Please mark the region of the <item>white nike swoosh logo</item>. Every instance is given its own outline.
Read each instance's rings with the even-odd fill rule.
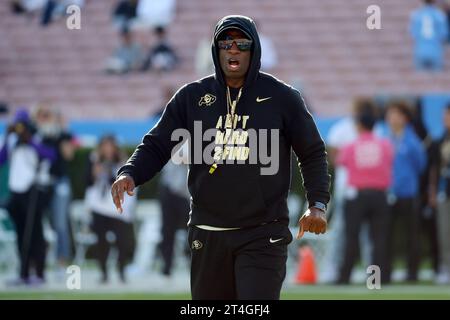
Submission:
[[[271,99],[271,97],[261,98],[257,97],[256,100],[257,103],[262,102],[266,100]]]
[[[274,240],[271,238],[269,239],[270,243],[275,243],[280,241],[284,239],[282,238],[276,239]]]

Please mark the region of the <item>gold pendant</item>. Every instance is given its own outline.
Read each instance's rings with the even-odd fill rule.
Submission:
[[[228,114],[227,114],[225,122],[225,128],[230,129],[232,128],[232,115]]]

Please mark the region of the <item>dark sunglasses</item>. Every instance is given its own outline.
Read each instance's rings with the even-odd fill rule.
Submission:
[[[234,42],[237,46],[240,51],[247,51],[251,50],[252,42],[254,41],[247,39],[228,39],[226,40],[219,40],[218,42],[218,46],[220,49],[229,50],[232,48]]]

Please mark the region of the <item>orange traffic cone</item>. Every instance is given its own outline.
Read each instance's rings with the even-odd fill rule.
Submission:
[[[317,282],[317,278],[315,262],[313,250],[308,246],[304,246],[299,248],[299,261],[297,273],[295,279],[295,283],[300,284],[314,284]]]

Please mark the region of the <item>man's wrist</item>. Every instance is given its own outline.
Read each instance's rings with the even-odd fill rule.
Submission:
[[[319,201],[315,201],[309,208],[315,208],[320,210],[325,213],[326,213],[327,207],[327,205],[326,204]]]
[[[124,173],[119,174],[117,178],[118,179],[121,177],[128,177],[132,179],[134,183],[134,179],[133,177],[130,173],[126,172],[122,172]]]

